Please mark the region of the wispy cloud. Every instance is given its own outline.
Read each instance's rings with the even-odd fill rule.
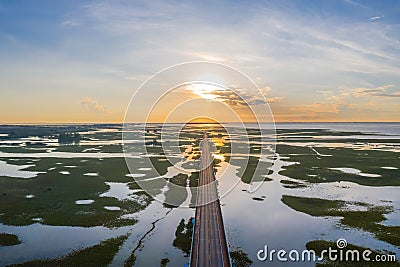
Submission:
[[[398,97],[400,97],[400,90],[396,89],[396,85],[382,85],[384,86],[370,87],[344,88],[337,90],[321,90],[317,92],[321,95],[316,95],[317,101],[311,101],[305,105],[300,102],[296,102],[292,99],[285,99],[273,106],[277,119],[284,121],[294,121],[298,120],[313,121],[372,121],[376,120],[389,121],[399,121],[400,107],[398,104]]]
[[[382,93],[376,94],[376,96],[389,97],[396,97],[394,98],[400,97],[400,92],[396,92],[394,93]]]
[[[362,4],[361,4],[356,1],[352,0],[343,0],[344,2],[354,6],[356,7],[365,8],[363,9],[368,9],[368,7]]]
[[[67,26],[69,26],[74,27],[82,25],[80,23],[80,22],[72,20],[66,20],[62,22],[62,25]]]
[[[396,90],[393,92],[388,92],[388,89],[396,87],[393,85],[384,85],[386,86],[381,86],[374,88],[356,88],[351,90],[352,94],[355,96],[376,96],[395,97],[399,97],[400,91],[400,90]]]
[[[332,91],[326,90],[317,90],[317,93],[319,93],[325,96],[328,96],[332,94]]]
[[[330,1],[314,5],[299,1],[241,1],[204,4],[200,1],[101,1],[71,4],[69,13],[57,12],[50,18],[40,17],[41,11],[32,4],[32,10],[22,22],[16,19],[7,24],[7,28],[0,27],[0,55],[3,63],[0,67],[0,78],[5,95],[17,94],[29,86],[36,93],[31,101],[44,104],[52,101],[46,94],[53,88],[61,88],[64,95],[78,96],[84,109],[101,114],[106,114],[110,108],[117,114],[123,114],[128,101],[136,88],[152,74],[171,65],[187,61],[206,60],[221,62],[237,68],[256,81],[260,88],[265,88],[264,95],[278,113],[291,118],[311,118],[319,112],[319,116],[338,115],[356,108],[358,113],[369,110],[370,103],[378,102],[377,115],[389,106],[379,103],[380,99],[390,103],[390,108],[399,109],[394,102],[398,100],[399,90],[395,87],[379,88],[380,84],[400,85],[400,44],[398,38],[400,30],[399,18],[394,16],[392,10],[398,10],[400,3],[379,4],[357,0]],[[249,93],[242,99],[222,91],[216,92],[217,98],[237,106],[244,100],[253,103],[260,101]],[[113,101],[107,102],[108,110],[94,98],[84,98],[88,95],[94,96],[101,101],[109,94],[113,94]],[[45,31],[28,26],[30,21],[40,24]],[[0,107],[8,100],[1,98]],[[7,110],[0,110],[5,115]]]
[[[107,109],[107,108],[100,104],[99,104],[97,100],[90,97],[86,97],[80,101],[81,106],[87,111],[95,112],[96,113],[101,114],[105,114],[109,115],[113,113]]]
[[[375,17],[371,17],[370,20],[372,21],[381,19],[385,16],[373,16]]]
[[[281,101],[286,97],[267,97],[266,100],[268,103],[276,103]]]
[[[253,107],[260,105],[264,105],[267,103],[275,103],[279,102],[286,97],[280,96],[267,96],[271,90],[271,88],[267,87],[260,89],[261,92],[254,91],[245,89],[237,86],[229,86],[225,89],[214,86],[202,85],[187,85],[186,90],[206,99],[213,101],[219,101],[225,103],[233,108],[238,107]]]

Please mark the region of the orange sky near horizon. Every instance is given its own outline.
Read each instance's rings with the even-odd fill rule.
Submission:
[[[341,96],[327,95],[327,101],[307,105],[295,103],[286,98],[274,98],[268,93],[267,97],[273,116],[273,120],[278,123],[283,122],[400,122],[400,106],[395,101],[381,103],[372,101],[375,96],[359,94],[359,89],[350,94],[345,94]],[[147,122],[155,123],[172,122],[186,122],[198,117],[207,117],[222,122],[257,122],[247,107],[236,105],[239,100],[219,99],[219,93],[208,89],[206,93],[198,89],[194,90],[179,89],[163,97],[147,118]],[[91,98],[86,98],[80,101],[61,103],[54,113],[55,107],[53,103],[48,106],[32,107],[28,100],[22,100],[21,103],[29,107],[28,113],[23,110],[19,110],[8,113],[0,112],[0,124],[11,124],[15,123],[22,124],[71,123],[123,123],[126,105],[119,106],[119,110],[108,108]],[[197,119],[197,122],[207,123],[208,120]],[[390,112],[375,112],[386,108]],[[259,120],[270,122],[271,118],[263,119]],[[260,108],[268,108],[265,104]],[[348,108],[347,113],[344,107]],[[229,101],[231,103],[223,103]]]

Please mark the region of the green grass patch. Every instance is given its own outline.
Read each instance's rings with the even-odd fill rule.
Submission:
[[[164,259],[161,259],[160,263],[160,267],[166,267],[167,266],[169,261],[171,261],[167,258],[162,258]]]
[[[253,262],[250,258],[249,258],[247,253],[240,249],[232,251],[231,250],[230,255],[231,259],[235,262],[237,267],[250,267]]]
[[[11,246],[20,244],[21,242],[17,235],[6,233],[0,233],[0,246]]]
[[[376,238],[396,246],[400,246],[400,226],[387,226],[380,223],[386,219],[384,215],[392,211],[392,207],[386,206],[375,206],[357,202],[348,202],[336,200],[328,200],[316,198],[309,198],[293,196],[283,195],[282,198],[283,203],[295,210],[313,216],[327,216],[342,217],[340,221],[341,224],[366,231],[374,234]],[[352,210],[346,209],[346,204],[354,204],[366,207],[366,211]]]
[[[186,224],[184,219],[182,219],[177,227],[175,234],[175,238],[173,242],[173,246],[183,251],[186,255],[187,256],[189,256],[191,247],[192,238],[193,226],[192,219],[190,218]]]
[[[262,181],[270,181],[271,179],[267,177],[265,177],[269,172],[269,168],[271,167],[271,163],[259,161],[259,157],[254,156],[250,156],[249,155],[248,160],[246,165],[246,160],[234,160],[239,164],[240,168],[237,174],[241,179],[243,182],[248,184],[255,181],[259,182]]]
[[[34,148],[24,147],[14,146],[16,147],[0,147],[0,151],[6,153],[45,153],[47,149],[47,148],[43,146],[43,148],[36,147],[33,149]]]
[[[85,266],[91,266],[95,267],[100,266],[108,266],[111,262],[121,246],[126,239],[127,239],[128,235],[124,235],[116,238],[113,238],[103,241],[97,245],[70,253],[62,257],[55,259],[51,259],[35,260],[20,264],[10,265],[16,267],[22,267],[26,266],[33,267],[51,267],[58,266],[56,267]]]
[[[305,184],[290,180],[281,180],[280,183],[283,184],[283,187],[288,188],[304,188],[308,186],[306,185]]]
[[[170,179],[169,178],[169,182],[174,185],[168,187],[170,188],[168,190],[165,194],[166,199],[165,200],[166,203],[172,203],[175,205],[173,206],[178,206],[182,204],[186,199],[188,195],[186,189],[186,180],[188,179],[188,175],[180,173]],[[168,205],[168,207],[173,207],[170,205]],[[177,186],[172,186],[175,185]]]
[[[36,177],[28,179],[5,177],[0,177],[0,209],[2,213],[0,217],[0,222],[10,225],[28,225],[34,223],[33,218],[42,218],[41,223],[51,225],[84,226],[89,227],[102,225],[111,226],[130,225],[135,222],[131,220],[123,220],[117,219],[124,214],[140,211],[150,203],[152,199],[142,192],[136,193],[144,199],[144,204],[133,201],[121,201],[115,198],[98,196],[110,188],[104,182],[130,182],[134,185],[131,178],[125,176],[128,172],[123,158],[97,159],[86,159],[81,163],[82,158],[65,159],[43,158],[33,167],[28,169],[34,171],[41,171],[53,167],[57,169],[40,174]],[[93,199],[94,203],[87,205],[76,205],[75,200]],[[113,211],[105,210],[104,206],[119,206],[121,211]],[[100,176],[85,176],[84,173],[97,172]],[[68,171],[72,174],[66,175],[60,174],[59,171]],[[77,166],[76,168],[67,168],[66,165]],[[25,195],[35,195],[28,200]]]
[[[337,148],[331,149],[324,147],[313,147],[320,154],[333,156],[319,156],[309,147],[292,146],[288,145],[278,144],[277,151],[280,155],[290,157],[289,161],[301,163],[284,167],[280,174],[291,178],[308,181],[314,183],[321,183],[343,181],[353,182],[361,185],[372,186],[400,186],[400,178],[398,170],[389,170],[380,168],[383,166],[398,166],[398,156],[395,152],[372,150],[356,150],[348,148]],[[364,173],[377,174],[382,177],[369,177],[361,176],[356,174],[344,173],[338,170],[333,170],[329,168],[352,168],[357,169]]]

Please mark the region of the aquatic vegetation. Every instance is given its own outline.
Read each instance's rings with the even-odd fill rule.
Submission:
[[[361,185],[376,186],[400,186],[400,181],[398,171],[390,169],[382,169],[381,166],[397,166],[398,160],[396,152],[373,150],[363,151],[346,148],[338,148],[330,149],[322,146],[316,149],[322,154],[331,154],[333,157],[323,157],[316,155],[309,147],[294,146],[279,144],[276,151],[283,156],[289,157],[291,161],[295,161],[301,164],[286,166],[279,174],[289,177],[314,183],[321,183],[341,181],[347,181],[356,183]],[[344,172],[337,168],[343,168],[360,170],[360,172]]]
[[[243,182],[248,184],[254,179],[257,181],[271,181],[271,179],[265,176],[269,173],[269,168],[271,167],[271,163],[267,162],[264,162],[260,161],[258,156],[249,156],[247,161],[247,159],[237,159],[234,164],[236,163],[240,168],[238,173],[237,175],[242,178],[241,179]]]
[[[186,224],[184,219],[181,220],[175,232],[175,239],[173,242],[173,246],[178,248],[182,250],[188,257],[190,252],[192,239],[193,227],[192,219],[190,218]]]
[[[42,137],[51,137],[59,135],[59,134],[73,132],[88,131],[95,128],[102,127],[107,127],[107,125],[100,125],[102,124],[94,125],[86,125],[61,125],[57,126],[55,125],[51,126],[47,125],[1,125],[0,128],[1,132],[9,135],[5,136],[1,136],[0,139],[10,139],[25,138],[33,136]]]
[[[236,249],[238,250],[231,251],[230,254],[231,259],[235,262],[237,267],[250,267],[253,262],[250,258],[249,258],[247,253],[240,249]]]
[[[58,142],[61,144],[79,144],[80,140],[81,140],[81,136],[79,133],[75,132],[71,133],[67,132],[63,132],[58,135]]]
[[[21,241],[18,237],[17,235],[6,233],[0,233],[0,246],[10,246],[17,245],[21,243]]]
[[[47,169],[55,166],[62,169],[66,166],[79,166],[75,168],[68,168],[71,174],[67,176],[59,173],[57,169],[44,174],[40,174],[33,179],[17,179],[6,177],[0,177],[0,208],[2,212],[0,222],[11,225],[28,225],[36,222],[32,218],[42,218],[41,223],[51,225],[92,226],[121,224],[118,217],[124,214],[136,212],[143,209],[152,199],[139,191],[137,195],[142,197],[145,202],[139,203],[130,200],[122,201],[109,197],[98,196],[109,189],[105,182],[119,182],[132,183],[132,178],[125,176],[128,171],[122,158],[94,159],[87,159],[82,163],[80,158],[66,159],[42,158],[33,165],[31,170],[38,170]],[[76,200],[93,199],[93,203],[89,205],[75,205]],[[105,210],[103,206],[117,206],[122,208],[120,212]],[[95,172],[99,173],[98,177],[85,176],[84,173]],[[27,200],[26,195],[35,195]]]
[[[186,199],[188,195],[186,189],[186,182],[188,178],[188,176],[189,175],[180,173],[169,179],[169,182],[178,186],[170,187],[169,187],[168,191],[165,192],[165,198],[166,203],[173,203],[177,205],[175,206],[178,206],[183,203]],[[172,207],[169,204],[168,207]]]
[[[311,198],[283,195],[282,198],[282,202],[293,209],[313,216],[327,216],[342,217],[340,221],[341,224],[363,230],[371,233],[381,240],[399,247],[400,241],[400,226],[387,226],[380,223],[386,219],[384,215],[392,211],[392,207],[388,206],[376,206],[363,203],[349,203],[361,206],[365,206],[367,210],[350,210],[346,208],[348,203],[344,201],[336,200],[329,200],[317,198]]]
[[[157,158],[158,157],[153,157],[151,158],[150,159],[151,163],[153,166],[158,175],[165,175],[167,172],[168,167],[172,166],[173,165],[170,161],[166,160],[167,161],[161,161],[158,159],[163,158],[167,159],[165,157],[161,157]]]
[[[112,259],[128,236],[124,235],[106,240],[94,246],[80,250],[73,251],[73,252],[59,258],[55,259],[46,259],[34,260],[20,264],[11,265],[9,266],[17,267],[30,266],[34,267],[36,266],[40,267],[55,266],[61,267],[78,266],[106,266],[111,263]]]
[[[165,175],[173,164],[187,160],[181,167],[197,170],[200,154],[199,145],[203,132],[200,127],[183,129],[177,146],[172,139],[166,141],[166,152],[160,145],[160,127],[149,130],[147,141],[158,141],[146,146],[138,142],[139,134],[134,132],[129,137],[132,144],[124,148],[129,156],[125,162],[122,146],[121,125],[105,126],[92,125],[81,128],[66,128],[64,132],[80,132],[80,144],[58,145],[57,138],[58,130],[40,129],[42,136],[20,140],[10,136],[0,136],[0,161],[21,167],[28,165],[23,171],[42,172],[32,179],[17,179],[0,175],[0,222],[9,225],[35,225],[19,228],[27,230],[31,227],[51,225],[60,226],[64,225],[89,227],[102,225],[110,228],[125,227],[114,230],[120,235],[125,233],[126,226],[133,225],[130,229],[149,229],[143,223],[143,215],[148,211],[163,214],[169,207],[153,205],[144,211],[149,204],[156,202],[140,188],[138,180],[151,182],[155,192],[160,193],[168,200],[177,198],[178,204],[186,201],[187,194],[191,192],[190,206],[195,205],[199,172],[171,174],[168,183],[181,186],[182,191],[171,190],[167,181],[159,176]],[[285,225],[282,218],[297,218],[300,223],[312,218],[306,215],[339,217],[341,226],[350,227],[357,233],[371,232],[367,240],[379,239],[399,247],[399,235],[398,217],[394,217],[390,223],[386,224],[386,215],[398,212],[398,203],[393,195],[393,187],[390,196],[368,194],[367,202],[393,205],[393,209],[389,206],[378,206],[357,202],[336,201],[323,199],[330,189],[341,194],[353,193],[344,189],[345,185],[331,182],[349,181],[369,187],[354,185],[357,193],[370,192],[376,186],[400,185],[399,176],[398,153],[381,150],[385,142],[394,143],[385,145],[385,149],[395,150],[400,140],[393,138],[373,139],[360,132],[338,132],[316,129],[278,129],[278,151],[284,169],[279,172],[287,178],[267,171],[276,155],[260,156],[261,151],[269,151],[271,145],[262,141],[261,134],[266,135],[271,133],[248,129],[250,144],[243,136],[235,135],[228,137],[225,131],[214,127],[210,134],[215,140],[215,168],[221,170],[227,162],[234,166],[242,180],[239,184],[239,195],[234,195],[237,207],[256,211],[254,207],[268,207],[280,199],[282,193],[297,187],[296,195],[308,191],[305,187],[324,188],[318,199],[284,196],[281,204],[270,209],[271,215],[270,220],[276,225]],[[174,233],[170,233],[166,250],[169,254],[153,259],[154,266],[164,266],[187,261],[182,254],[190,252],[191,238],[189,221],[182,220]],[[159,242],[154,226],[145,234],[136,249],[129,248],[127,253],[121,260],[127,267],[144,262],[153,245]],[[236,244],[235,233],[254,225],[250,215],[247,223],[237,224],[243,213],[235,214],[236,210],[226,197],[223,202],[223,211],[234,210],[227,214],[226,226],[234,233],[229,238],[232,246]],[[244,251],[253,251],[255,245],[238,241],[244,249],[231,251],[231,257],[236,260],[238,266],[251,266],[251,260]],[[258,180],[274,181],[264,186],[256,196],[248,194],[242,200],[243,192],[247,192],[245,183],[250,183],[254,174]],[[181,209],[173,209],[170,216],[180,216],[176,219],[192,217],[189,212],[181,214]],[[63,265],[55,260],[34,261],[40,266]],[[76,205],[78,200],[94,200],[90,205]],[[18,232],[25,245],[35,252],[34,247]],[[297,236],[295,241],[301,246],[309,240]],[[294,219],[295,226],[307,231],[307,224],[297,223]],[[354,173],[342,172],[343,168],[360,170]],[[303,213],[293,214],[285,205]],[[259,233],[263,238],[270,229],[266,228]],[[272,245],[282,245],[279,240],[270,240]],[[360,176],[360,173],[377,175],[372,177]],[[316,234],[320,233],[321,227],[315,224]],[[132,171],[127,168],[126,161],[133,165]],[[330,225],[330,220],[315,220]],[[75,252],[83,251],[74,243]],[[172,228],[180,222],[174,218]],[[12,158],[4,153],[17,153]],[[282,216],[273,216],[276,212],[282,212]],[[232,147],[238,152],[231,155]],[[384,203],[382,198],[393,200]],[[2,249],[19,249],[15,246]],[[170,222],[161,225],[171,227]],[[363,135],[362,140],[354,135]],[[54,257],[49,252],[46,257]],[[255,172],[258,163],[260,170]],[[373,142],[382,145],[367,144]],[[21,130],[18,134],[26,134]],[[100,263],[96,266],[107,265]]]
[[[307,185],[303,183],[298,182],[290,180],[281,180],[280,183],[286,188],[302,188],[307,187]]]
[[[160,263],[160,267],[166,267],[169,261],[169,259],[168,258],[165,258],[161,259]]]

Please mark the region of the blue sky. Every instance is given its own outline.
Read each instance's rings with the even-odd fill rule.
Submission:
[[[275,117],[278,121],[400,121],[400,1],[369,1],[340,0],[336,1],[219,1],[122,1],[0,1],[0,88],[3,96],[0,100],[0,122],[68,122],[103,121],[118,122],[122,121],[127,104],[138,86],[149,76],[166,67],[183,62],[197,60],[208,60],[227,64],[239,69],[255,81],[260,88],[268,88],[268,94]]]

